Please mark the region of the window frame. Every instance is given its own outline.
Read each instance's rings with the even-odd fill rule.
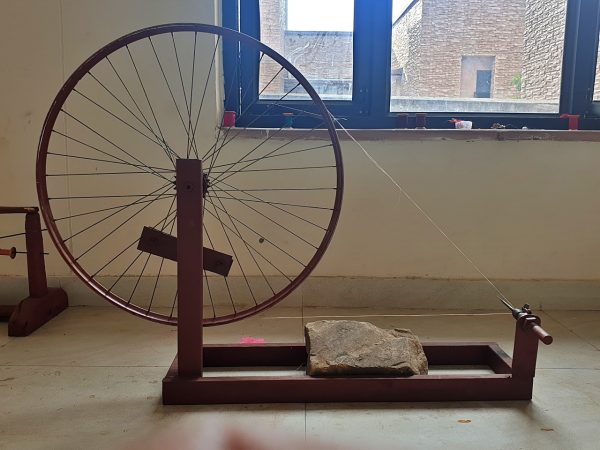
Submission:
[[[497,113],[427,112],[427,128],[441,129],[454,127],[448,121],[454,117],[473,121],[477,128],[490,128],[495,123],[509,124],[514,128],[566,130],[569,122],[559,116],[563,114],[580,114],[580,128],[589,130],[600,129],[600,101],[593,101],[600,28],[600,0],[567,0],[564,46],[561,77],[561,90],[558,113],[541,114],[519,113]],[[409,113],[408,128],[414,128],[415,114],[408,112],[390,112],[392,23],[392,0],[354,0],[353,79],[352,100],[324,100],[331,113],[342,122],[344,127],[369,129],[388,128],[397,128],[398,115]],[[273,101],[258,99],[258,57],[231,47],[224,48],[225,86],[237,86],[238,96],[226,95],[225,109],[238,112],[238,127],[275,128],[282,127],[284,118],[260,116]],[[259,0],[222,0],[222,17],[224,26],[260,39],[260,23]],[[309,108],[310,103],[299,100],[284,100],[295,107],[302,109]],[[233,64],[237,64],[239,71],[226,70]],[[294,122],[297,128],[306,127],[300,122]]]

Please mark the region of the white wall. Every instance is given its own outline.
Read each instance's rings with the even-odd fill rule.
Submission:
[[[594,306],[599,295],[589,285],[600,281],[600,210],[598,206],[600,155],[598,144],[590,142],[512,141],[444,141],[440,140],[390,141],[367,140],[363,144],[491,278],[515,280],[564,280],[575,283],[562,291],[559,301],[584,296],[587,307]],[[0,0],[0,185],[0,205],[37,204],[34,179],[36,147],[43,120],[51,101],[64,80],[80,62],[103,44],[118,36],[147,25],[176,21],[214,22],[218,15],[211,0],[19,0]],[[350,277],[478,279],[478,275],[366,159],[355,145],[345,139],[343,143],[346,177],[345,200],[341,220],[332,244],[315,275]],[[47,269],[51,275],[68,276],[69,272],[47,240],[51,253]],[[15,262],[0,259],[0,275],[17,275],[26,273],[22,258]],[[13,232],[20,219],[0,217],[0,235]],[[354,294],[333,289],[340,296]],[[311,293],[315,297],[325,297],[322,291]],[[459,300],[461,291],[452,294]]]
[[[123,35],[140,28],[168,22],[194,22],[215,23],[218,14],[213,0],[177,0],[173,1],[151,0],[0,0],[0,142],[0,205],[37,205],[35,182],[35,163],[38,140],[46,113],[63,82],[85,59],[102,46]],[[49,275],[67,275],[68,269],[53,249],[48,239],[46,243],[53,254],[48,258],[47,268]],[[23,257],[13,261],[0,259],[0,274],[26,274]],[[22,217],[5,216],[0,218],[0,235],[13,233],[22,226]],[[0,244],[23,245],[22,240],[0,242]]]

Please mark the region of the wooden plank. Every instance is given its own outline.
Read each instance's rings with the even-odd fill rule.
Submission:
[[[512,371],[512,359],[500,348],[498,344],[492,343],[488,349],[486,365],[488,365],[495,373],[504,374],[510,374]]]
[[[378,402],[469,401],[510,400],[531,400],[532,381],[516,380],[507,374],[481,375],[426,375],[403,378],[385,377],[354,377],[316,378],[301,374],[297,376],[219,377],[181,377],[178,373],[176,360],[163,380],[163,404],[220,404],[243,403],[294,403],[317,402]]]
[[[10,317],[8,324],[8,336],[17,337],[28,336],[43,325],[68,307],[68,300],[66,292],[60,288],[50,288],[44,296],[38,297],[29,297],[21,301],[14,309]]]
[[[278,366],[306,364],[307,356],[305,344],[301,343],[285,344],[271,344],[236,345],[226,344],[221,345],[215,344],[204,346],[205,365],[212,367],[237,367],[249,365],[260,366]],[[492,344],[499,350],[496,344],[485,342],[423,342],[423,348],[430,365],[489,365],[490,355],[498,350],[492,350]]]
[[[0,214],[20,214],[37,213],[39,208],[35,207],[14,207],[0,206]]]
[[[140,238],[138,242],[138,250],[142,251],[177,262],[177,238],[161,231],[148,227],[144,227]],[[228,276],[230,270],[233,262],[233,257],[209,248],[203,247],[203,264],[205,270],[224,276]]]

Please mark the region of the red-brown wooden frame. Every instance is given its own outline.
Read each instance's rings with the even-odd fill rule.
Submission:
[[[15,306],[1,308],[0,314],[8,316],[8,336],[27,336],[64,310],[68,305],[67,293],[62,288],[48,288],[45,266],[43,242],[39,213],[37,207],[8,207],[2,206],[0,210],[0,214],[25,214],[25,237],[27,260],[29,296]]]
[[[291,376],[230,376],[209,377],[203,376],[203,367],[297,367],[306,364],[307,352],[304,344],[232,345],[202,345],[202,281],[202,244],[202,215],[201,208],[203,197],[201,164],[197,161],[179,159],[177,163],[178,227],[178,271],[179,297],[178,354],[162,382],[164,404],[280,403],[299,402],[363,402],[503,400],[531,400],[539,340],[547,344],[553,340],[540,326],[540,319],[528,312],[517,316],[513,356],[512,360],[496,343],[476,342],[468,343],[446,342],[430,342],[423,345],[430,366],[446,365],[457,366],[486,366],[493,370],[493,375],[421,375],[404,378],[390,377],[311,377],[307,375]]]

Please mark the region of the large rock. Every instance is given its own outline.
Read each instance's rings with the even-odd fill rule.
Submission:
[[[312,376],[345,375],[374,375],[407,376],[428,373],[428,362],[418,338],[410,330],[404,329],[385,330],[377,327],[371,323],[346,320],[324,320],[308,323],[305,327],[305,333],[308,356],[307,373]]]

